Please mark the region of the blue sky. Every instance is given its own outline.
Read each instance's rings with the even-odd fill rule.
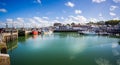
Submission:
[[[34,26],[48,25],[52,24],[56,22],[69,23],[73,22],[78,23],[85,23],[91,21],[95,22],[101,20],[107,20],[116,19],[120,19],[120,0],[0,0],[0,20],[1,26],[2,26],[6,25],[3,23],[9,23],[10,26],[10,23],[14,23],[14,25],[19,26],[17,25],[21,26],[24,25],[22,24],[31,26],[30,25],[34,24]]]

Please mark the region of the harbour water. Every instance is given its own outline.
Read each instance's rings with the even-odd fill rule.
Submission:
[[[76,33],[54,33],[50,35],[37,35],[33,36],[19,37],[18,40],[15,41],[7,44],[8,48],[8,54],[10,55],[11,65],[120,65],[120,38],[113,37],[107,36],[88,36],[80,35]]]

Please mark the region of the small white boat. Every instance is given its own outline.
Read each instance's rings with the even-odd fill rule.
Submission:
[[[93,31],[84,31],[82,32],[86,35],[96,35],[98,34]]]
[[[109,35],[109,33],[105,32],[97,32],[93,31],[89,30],[91,31],[88,30],[86,31],[78,31],[79,34],[90,35]]]
[[[52,34],[54,32],[50,30],[44,30],[43,29],[42,34]]]
[[[90,35],[97,35],[99,34],[93,31],[78,31],[79,34]]]
[[[109,35],[109,33],[105,32],[99,32],[98,35]]]

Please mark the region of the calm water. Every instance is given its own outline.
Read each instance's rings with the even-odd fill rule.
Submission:
[[[8,44],[8,53],[10,54],[11,60],[11,65],[120,65],[120,40],[119,38],[104,36],[86,36],[80,35],[76,33],[55,33],[51,35],[28,36],[24,37],[19,37],[19,39],[15,41]]]

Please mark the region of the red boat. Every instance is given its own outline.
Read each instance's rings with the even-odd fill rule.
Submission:
[[[33,35],[38,35],[38,31],[34,30],[32,32]]]

